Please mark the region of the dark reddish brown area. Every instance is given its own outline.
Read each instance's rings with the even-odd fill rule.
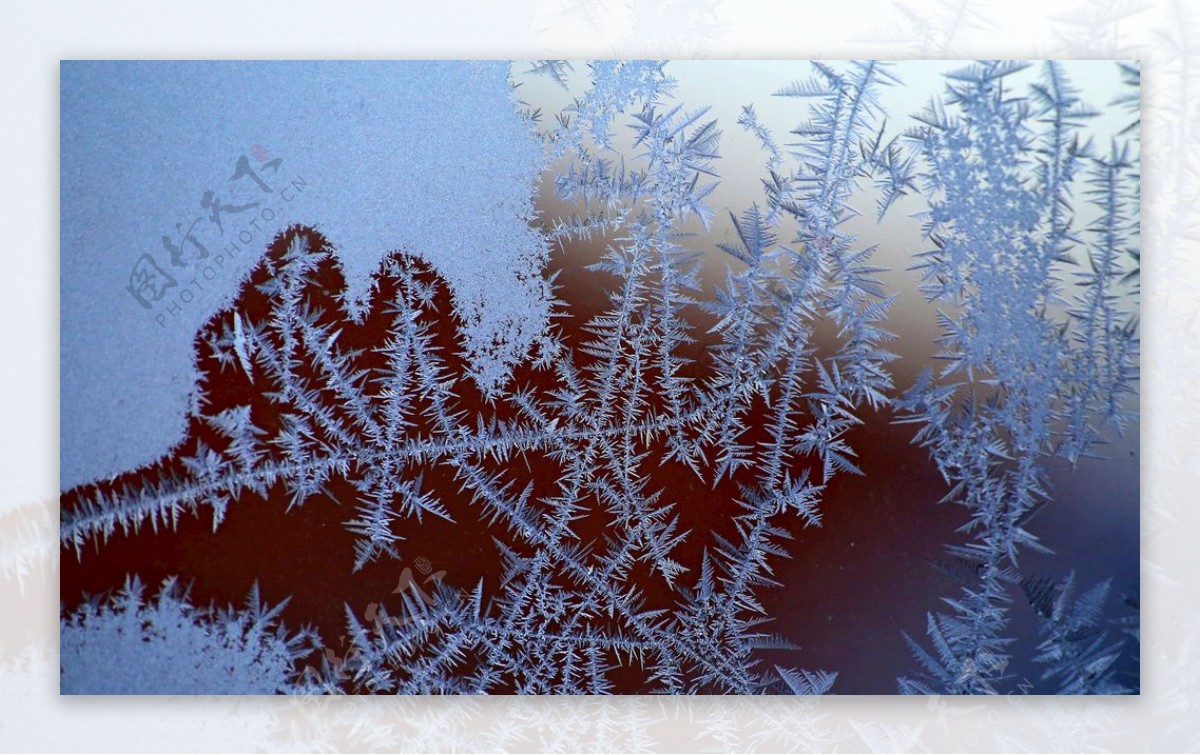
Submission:
[[[482,579],[486,596],[497,592],[501,561],[493,538],[509,539],[503,525],[490,525],[448,468],[434,464],[421,469],[426,489],[434,491],[454,519],[397,520],[401,561],[383,558],[354,573],[354,536],[343,524],[354,515],[356,492],[346,480],[334,480],[327,492],[289,510],[290,496],[281,483],[262,497],[248,492],[234,503],[215,532],[210,515],[185,516],[173,531],[143,531],[87,546],[78,558],[72,549],[62,551],[61,597],[64,610],[72,611],[87,595],[112,590],[134,573],[151,586],[174,574],[190,585],[193,603],[239,604],[256,581],[265,600],[275,604],[290,595],[284,617],[289,626],[313,625],[328,648],[342,648],[347,607],[361,618],[371,604],[396,605],[394,590],[406,566],[421,580],[425,564],[452,586],[468,590]],[[931,505],[945,490],[924,451],[910,447],[911,429],[891,425],[889,415],[868,415],[850,438],[867,476],[840,475],[831,482],[821,503],[822,527],[803,529],[797,521],[782,522],[796,538],[788,546],[793,558],[773,564],[782,587],[762,594],[766,609],[776,620],[767,629],[800,644],[801,650],[763,652],[763,661],[793,667],[838,670],[840,692],[889,692],[910,662],[899,630],[922,635],[925,611],[954,588],[928,566],[964,519],[959,510]],[[684,582],[694,579],[703,553],[720,536],[733,539],[739,476],[711,487],[680,463],[646,463],[650,491],[664,490],[689,535],[673,556],[691,569]],[[266,396],[267,375],[256,375],[254,383],[238,368],[221,368],[201,333],[196,342],[205,415],[250,403],[256,424],[273,433],[283,408]],[[421,316],[435,328],[437,344],[457,380],[458,406],[470,416],[513,418],[502,402],[487,402],[471,381],[459,345],[458,325],[447,289],[427,266],[409,261],[421,281],[438,284],[434,305]],[[567,316],[557,321],[566,342],[576,348],[589,338],[583,326],[606,307],[608,279],[584,269],[588,256],[559,254],[552,261]],[[339,347],[364,350],[357,367],[382,369],[381,347],[393,320],[385,304],[400,294],[397,282],[382,276],[363,324],[343,323]],[[192,416],[181,446],[160,462],[102,485],[111,491],[185,471],[182,460],[196,451],[198,442],[219,450],[228,443],[202,417]],[[269,318],[272,301],[258,289],[286,250],[291,233],[306,233],[312,250],[326,247],[315,231],[295,230],[278,237],[241,291],[235,306],[250,321]],[[553,496],[561,467],[539,453],[485,466],[521,483],[534,482],[534,499]],[[309,304],[324,311],[323,322],[340,320],[335,293],[345,289],[339,268],[330,257],[320,265],[305,293]],[[697,310],[690,313],[700,339],[687,353],[694,361],[689,377],[702,379],[708,372],[711,318]],[[631,579],[645,590],[648,607],[672,608],[677,597],[661,578],[638,566]],[[602,543],[611,524],[599,505],[574,528],[584,542]],[[542,392],[554,388],[553,373],[524,365],[517,368],[511,384]],[[87,485],[62,494],[64,511],[101,488]],[[639,671],[618,674],[618,692],[638,692]],[[226,310],[210,320],[205,332],[227,326],[233,314]],[[765,425],[765,406],[759,404],[746,422],[753,427]]]

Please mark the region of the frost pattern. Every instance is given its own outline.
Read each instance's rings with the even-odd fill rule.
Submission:
[[[922,673],[899,681],[904,692],[988,692],[1005,680],[1007,607],[1021,549],[1041,547],[1024,521],[1048,496],[1043,459],[1056,455],[1074,462],[1129,421],[1137,364],[1136,321],[1116,295],[1136,268],[1136,150],[1130,137],[1103,154],[1079,139],[1090,114],[1057,66],[1049,63],[1027,98],[1011,97],[1004,86],[1020,65],[982,62],[949,75],[947,90],[905,140],[887,140],[879,92],[899,81],[884,63],[814,64],[812,76],[779,89],[806,117],[785,141],[776,139],[748,106],[739,122],[767,152],[763,199],[731,218],[737,241],[719,246],[729,261],[724,281],[706,296],[695,256],[681,243],[696,225],[709,229],[722,132],[705,111],[674,102],[674,84],[660,61],[605,61],[589,66],[590,87],[541,131],[557,194],[577,211],[544,231],[551,242],[603,238],[608,246],[592,271],[610,281],[607,309],[586,323],[581,344],[549,329],[540,348],[498,389],[473,400],[475,387],[452,364],[464,345],[444,333],[446,284],[418,257],[397,253],[385,259],[365,303],[347,320],[338,261],[313,233],[290,228],[285,251],[262,259],[256,285],[266,304],[253,311],[226,309],[201,332],[199,355],[245,386],[247,403],[209,414],[202,394],[195,413],[209,430],[181,449],[183,468],[116,489],[98,488],[64,511],[60,538],[69,548],[205,512],[218,528],[228,507],[282,486],[296,507],[344,482],[354,489],[355,568],[401,554],[406,523],[454,517],[427,472],[449,472],[494,536],[504,564],[497,592],[439,584],[431,600],[414,587],[396,609],[365,617],[345,609],[353,651],[335,665],[326,658],[290,680],[304,691],[418,693],[607,693],[617,673],[637,673],[646,692],[823,694],[835,688],[836,672],[763,665],[755,651],[796,647],[770,630],[761,595],[775,586],[773,565],[789,555],[790,526],[821,526],[821,496],[834,477],[861,473],[850,439],[863,411],[897,406],[970,514],[971,543],[950,548],[967,578],[949,613],[929,616],[931,652],[909,639]],[[869,182],[880,218],[900,199],[919,192],[928,204],[925,232],[934,247],[919,266],[928,299],[944,303],[942,368],[896,399],[886,318],[896,298],[885,291],[868,247],[846,229]],[[1094,625],[1103,590],[1072,601],[1065,587],[1029,593],[1049,624],[1042,654],[1063,691],[1121,691],[1103,677],[1111,656],[1105,643],[1079,646],[1078,628]],[[678,464],[707,489],[731,481],[740,489],[728,531],[692,532],[674,490],[652,487],[652,467]],[[541,60],[531,69],[565,86],[575,67]],[[121,612],[70,620],[78,628],[142,610],[128,594]],[[603,520],[603,541],[583,537],[580,521]],[[364,343],[353,325],[387,333],[383,342]],[[632,158],[617,148],[616,127],[628,128]],[[837,333],[833,348],[816,344],[821,325]],[[705,362],[692,347],[704,338],[715,339]],[[158,603],[189,617],[170,593]],[[1072,264],[1082,267],[1069,285],[1064,272]],[[703,334],[698,311],[716,323]]]
[[[142,583],[133,577],[110,602],[92,601],[61,623],[61,692],[65,694],[269,694],[290,691],[295,661],[308,654],[313,637],[307,632],[291,633],[277,620],[284,604],[272,607],[261,602],[256,585],[248,597],[245,610],[195,608],[176,581],[166,581],[154,599],[146,600]]]
[[[496,388],[532,348],[547,324],[551,297],[541,272],[546,260],[546,242],[531,224],[541,145],[513,105],[508,63],[503,61],[66,61],[62,67],[62,460],[60,474],[64,488],[100,480],[159,458],[181,439],[196,376],[190,339],[216,313],[230,304],[239,284],[274,236],[294,224],[316,225],[334,242],[348,281],[345,302],[349,318],[358,310],[382,258],[398,246],[422,255],[449,282],[461,318],[470,371],[484,390]],[[195,233],[211,254],[203,265],[173,266],[159,237],[209,213],[201,204],[205,189],[234,204],[260,203],[251,211],[226,217],[222,230],[205,218]],[[132,264],[149,252],[177,282],[153,312],[145,310],[127,292]],[[267,193],[247,178],[229,181],[239,157],[256,161],[255,144],[283,162]],[[127,400],[118,387],[139,385],[137,400]],[[287,187],[300,178],[304,188]]]
[[[952,305],[940,314],[944,367],[935,377],[929,370],[899,403],[952,488],[949,498],[969,509],[972,542],[949,549],[971,575],[946,614],[930,615],[928,632],[936,658],[910,640],[923,675],[901,681],[902,692],[990,692],[1007,680],[1009,587],[1020,579],[1019,554],[1022,549],[1046,550],[1025,523],[1048,498],[1046,461],[1056,455],[1073,463],[1099,445],[1103,426],[1119,431],[1134,417],[1128,407],[1138,373],[1137,313],[1123,309],[1117,292],[1137,263],[1135,145],[1127,140],[1098,151],[1082,139],[1086,121],[1094,116],[1056,63],[1048,63],[1026,98],[1011,95],[1007,82],[1023,65],[990,61],[950,73],[945,104],[936,101],[921,118],[922,126],[911,134],[928,166],[923,178],[930,206],[924,230],[934,246],[919,266],[928,299]],[[1062,285],[1067,271],[1073,272],[1074,286]],[[1087,202],[1077,211],[1077,195],[1082,192]]]

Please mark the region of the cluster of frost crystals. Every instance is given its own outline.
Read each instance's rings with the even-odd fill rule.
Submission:
[[[1014,586],[1023,581],[1019,554],[1027,549],[1049,553],[1028,524],[1035,511],[1050,499],[1047,462],[1056,455],[1074,463],[1132,420],[1139,351],[1137,312],[1127,302],[1138,271],[1137,126],[1132,125],[1106,148],[1090,145],[1087,124],[1095,115],[1057,63],[1049,62],[1021,97],[1013,81],[1025,64],[993,61],[974,64],[947,74],[946,93],[918,117],[922,125],[910,134],[918,153],[929,208],[925,230],[933,246],[918,265],[928,300],[948,305],[939,315],[942,370],[927,370],[898,403],[952,489],[947,498],[968,508],[971,541],[947,548],[963,577],[962,594],[946,601],[952,610],[927,617],[932,653],[909,639],[921,671],[899,681],[902,692],[987,693],[1011,685],[1009,611]],[[1082,665],[1073,671],[1056,670],[1062,692],[1123,690],[1113,679],[1111,648],[1098,627],[1092,650],[1053,651],[1040,658],[1060,665],[1071,658]],[[1052,611],[1057,622],[1064,610],[1060,599]],[[1087,612],[1093,624],[1099,608]]]
[[[283,604],[272,607],[260,602],[257,587],[252,590],[243,611],[194,608],[175,580],[167,580],[154,598],[147,600],[140,580],[128,579],[122,591],[108,601],[93,601],[62,621],[60,648],[61,674],[60,690],[64,694],[274,694],[291,690],[297,660],[308,653],[309,636],[304,632],[289,634],[277,620]]]

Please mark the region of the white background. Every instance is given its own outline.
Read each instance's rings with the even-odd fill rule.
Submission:
[[[0,286],[0,623],[0,750],[177,750],[371,749],[410,750],[744,750],[957,751],[1200,750],[1200,565],[1196,505],[1200,483],[1200,416],[1193,388],[1198,371],[1200,170],[1196,128],[1200,113],[1200,11],[1185,2],[1103,0],[911,1],[768,2],[764,0],[511,0],[480,2],[227,2],[3,2],[0,8],[0,215],[5,259]],[[811,700],[497,699],[493,700],[75,699],[57,696],[58,288],[58,59],[66,58],[576,58],[595,56],[685,58],[1011,57],[1140,58],[1143,62],[1144,193],[1142,511],[1143,694],[1116,700],[1026,698],[974,699],[867,697]]]

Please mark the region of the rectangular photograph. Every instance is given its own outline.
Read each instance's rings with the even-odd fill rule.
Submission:
[[[1139,472],[1140,66],[1131,61],[66,61],[61,61],[60,694],[1084,695],[1140,694]]]

